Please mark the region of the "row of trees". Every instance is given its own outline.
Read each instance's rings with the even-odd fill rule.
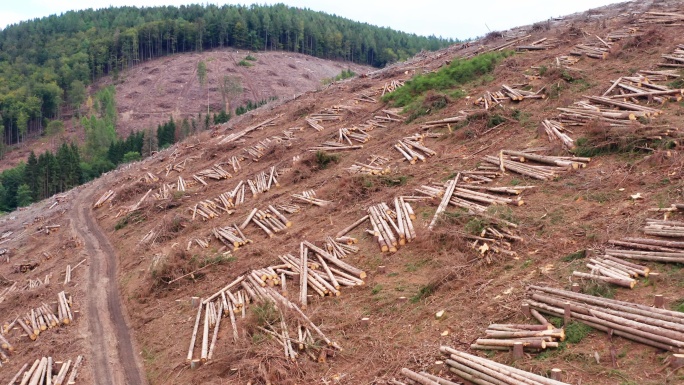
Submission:
[[[3,133],[3,143],[12,144],[43,132],[47,120],[58,118],[63,111],[76,111],[86,100],[85,87],[104,74],[114,74],[143,61],[180,52],[199,51],[229,46],[253,50],[285,50],[333,59],[341,59],[377,66],[408,57],[423,49],[437,49],[453,42],[442,38],[417,36],[304,9],[285,6],[199,5],[175,7],[126,7],[73,11],[11,25],[0,32],[0,129]],[[60,108],[66,105],[74,109]]]

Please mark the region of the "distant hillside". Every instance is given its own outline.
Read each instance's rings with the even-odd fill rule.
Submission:
[[[293,8],[281,4],[273,6],[194,5],[177,7],[124,7],[72,12],[19,23],[0,30],[0,110],[4,144],[13,144],[42,132],[49,120],[57,118],[71,107],[80,106],[85,98],[84,87],[107,73],[116,77],[124,70],[136,64],[166,55],[182,52],[195,52],[227,46],[252,50],[283,50],[332,59],[340,59],[376,66],[408,57],[423,49],[435,50],[448,45],[450,41],[400,32],[305,9]]]

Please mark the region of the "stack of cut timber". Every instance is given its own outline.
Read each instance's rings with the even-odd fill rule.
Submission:
[[[606,40],[611,42],[613,41],[617,41],[621,40],[625,38],[639,36],[644,34],[639,32],[639,27],[633,26],[628,26],[626,27],[612,31],[606,36]]]
[[[300,194],[292,194],[292,197],[298,200],[314,205],[321,207],[326,206],[333,203],[333,202],[316,198],[316,194],[314,190],[308,190],[303,192]]]
[[[489,110],[489,109],[499,105],[507,98],[503,93],[498,91],[494,92],[486,91],[484,95],[474,101],[474,104],[482,106],[485,110]],[[462,122],[466,119],[461,119]]]
[[[564,127],[562,123],[554,120],[543,120],[542,124],[548,137],[550,142],[560,141],[567,150],[571,150],[575,147],[574,140],[565,133],[570,131]]]
[[[258,194],[266,192],[270,190],[272,186],[278,187],[280,186],[278,180],[276,179],[279,175],[275,167],[276,166],[271,166],[269,173],[263,171],[255,176],[253,180],[248,178],[247,183],[252,193],[252,197],[256,197]]]
[[[369,134],[362,129],[354,127],[350,128],[343,128],[339,129],[339,133],[337,141],[341,143],[347,142],[349,145],[353,145],[352,140],[357,142],[364,143],[368,142],[372,138]]]
[[[240,171],[241,170],[240,161],[244,160],[244,158],[240,157],[239,159],[237,156],[233,156],[226,162],[234,169],[232,170],[236,173]]]
[[[275,233],[278,233],[292,226],[292,223],[281,213],[274,207],[271,205],[265,210],[259,210],[258,208],[254,208],[247,217],[245,221],[241,224],[240,229],[244,229],[251,221],[264,231],[269,237],[273,237]]]
[[[248,243],[252,243],[252,240],[246,238],[239,227],[236,225],[229,226],[212,228],[213,235],[221,242],[227,246],[232,247],[234,251],[243,246],[247,245]]]
[[[18,290],[17,286],[17,282],[14,282],[10,287],[3,289],[0,293],[0,303],[2,303],[4,301],[8,294]]]
[[[556,57],[555,62],[557,67],[562,68],[571,66],[577,63],[580,59],[576,57],[568,56],[558,56],[560,57]]]
[[[218,144],[220,145],[232,142],[237,140],[257,129],[263,129],[264,127],[271,126],[275,125],[274,121],[282,115],[277,115],[277,116],[265,120],[256,125],[246,128],[240,131],[229,134],[219,138]]]
[[[21,328],[20,332],[33,341],[44,331],[63,325],[69,325],[73,320],[73,315],[70,300],[68,300],[64,291],[58,293],[57,312],[56,316],[52,307],[44,303],[40,306],[31,310],[25,314],[18,317],[12,323],[8,323],[2,328],[7,332],[11,331],[15,325]]]
[[[246,186],[244,182],[245,181],[240,181],[232,191],[231,189],[230,193],[227,192],[226,194],[229,194],[231,198],[232,198],[232,202],[236,207],[244,203],[246,191]]]
[[[528,91],[514,88],[505,84],[501,85],[501,92],[513,101],[521,101],[527,99],[545,99],[546,95],[542,93],[545,89],[543,88],[536,92]]]
[[[343,151],[362,149],[364,145],[349,145],[338,142],[333,140],[334,141],[327,141],[320,145],[310,148],[308,151],[312,152],[327,151],[325,152]]]
[[[305,129],[302,127],[295,127],[284,130],[282,136],[276,135],[271,138],[277,143],[285,143],[296,140],[295,133],[297,131],[302,131]]]
[[[646,225],[644,229],[645,234],[658,236],[665,237],[675,237],[677,238],[684,237],[684,222],[678,221],[648,219]]]
[[[338,121],[342,119],[342,115],[339,113],[341,110],[339,106],[335,106],[329,109],[325,109],[319,113],[313,114],[308,116],[308,118],[319,122],[324,121]]]
[[[589,97],[589,101],[582,101],[574,103],[573,106],[557,108],[561,113],[559,116],[560,122],[565,125],[583,126],[589,122],[596,121],[600,121],[605,123],[609,126],[623,126],[633,124],[631,121],[633,121],[640,117],[655,117],[662,113],[662,110],[640,105],[634,103],[616,100],[609,97]]]
[[[415,214],[409,203],[403,200],[403,196],[394,198],[394,206],[392,210],[385,202],[379,204],[373,205],[368,208],[368,215],[373,230],[365,230],[370,234],[374,236],[375,240],[379,245],[382,252],[397,252],[398,246],[412,241],[417,237],[412,222],[415,218]]]
[[[297,213],[301,211],[301,207],[299,205],[295,204],[279,204],[275,206],[278,210],[286,213],[291,214]]]
[[[67,360],[66,362],[54,361],[52,357],[44,357],[35,360],[29,369],[29,363],[24,364],[14,377],[10,380],[9,385],[14,385],[20,382],[23,385],[27,384],[31,385],[36,384],[50,384],[59,385],[76,384],[77,375],[83,361],[83,356],[79,355],[73,364],[71,360]]]
[[[233,202],[233,197],[230,192],[224,192],[214,199],[217,205],[217,208],[224,211],[229,214],[233,213],[236,206]]]
[[[161,200],[170,199],[173,195],[173,186],[165,183],[158,189],[158,191],[153,194],[153,197],[157,200]]]
[[[347,169],[351,174],[357,174],[378,175],[387,175],[391,171],[389,167],[382,167],[366,164],[355,162],[352,166]]]
[[[679,70],[673,69],[671,70],[639,70],[635,76],[645,77],[651,81],[661,81],[663,82],[672,79],[680,78]]]
[[[176,187],[178,191],[186,191],[187,184],[186,183],[184,179],[179,174],[178,179],[176,186]]]
[[[209,246],[209,244],[206,240],[198,238],[196,238],[189,240],[188,243],[186,250],[188,250],[189,251],[194,241],[199,247],[204,248],[208,248]]]
[[[145,182],[148,183],[154,183],[159,181],[159,178],[153,174],[149,172],[146,172],[141,179]]]
[[[393,109],[385,109],[381,110],[382,115],[375,115],[373,118],[374,121],[387,122],[387,123],[394,122],[401,122],[404,118],[400,115],[399,115],[402,110],[398,108]]]
[[[501,177],[502,173],[495,171],[484,171],[472,170],[470,171],[461,171],[461,182],[469,184],[483,184],[493,182],[497,178]]]
[[[98,208],[102,206],[105,203],[110,200],[115,196],[115,194],[113,190],[109,190],[99,198],[97,202],[93,205],[94,208]]]
[[[218,217],[220,214],[219,210],[223,207],[218,206],[216,202],[207,199],[199,202],[193,207],[188,208],[189,212],[192,213],[192,221],[199,215],[202,219],[204,221]],[[232,215],[233,210],[227,212]]]
[[[398,88],[404,85],[404,82],[397,80],[392,80],[391,82],[387,83],[383,86],[382,93],[381,95],[384,97],[385,93],[390,93],[394,91]]]
[[[650,212],[664,212],[666,213],[664,219],[668,219],[670,214],[671,213],[684,211],[684,204],[678,203],[674,203],[667,207],[662,207],[649,209]]]
[[[476,340],[470,347],[477,350],[500,350],[507,351],[512,350],[516,344],[522,345],[523,350],[527,350],[536,352],[550,348],[557,348],[560,342],[565,340],[565,330],[556,328],[539,314],[539,313],[532,309],[540,321],[543,321],[541,325],[523,324],[491,324],[485,332],[485,336]]]
[[[359,101],[357,102],[375,103],[378,101],[371,96],[373,95],[369,95],[363,92],[360,93],[355,95],[354,100]]]
[[[359,241],[355,238],[349,237],[341,237],[335,238],[328,236],[325,241],[325,249],[334,256],[339,259],[345,258],[347,256],[351,254],[355,254],[359,252],[359,248],[353,245]]]
[[[590,161],[591,158],[546,156],[529,153],[506,150],[502,150],[498,156],[485,156],[483,160],[496,166],[499,170],[503,171],[507,170],[539,180],[550,180],[555,178],[571,169],[581,168],[586,167],[586,163]],[[484,166],[480,166],[481,169],[489,170],[489,167]],[[527,161],[532,161],[541,164],[532,164]]]
[[[546,287],[536,286],[530,286],[530,300],[527,301],[531,307],[541,312],[555,316],[574,319],[591,327],[600,330],[660,349],[680,353],[684,351],[684,313],[623,301],[615,300]],[[570,312],[566,317],[565,311]]]
[[[256,162],[267,153],[268,150],[272,147],[274,143],[270,139],[266,138],[266,139],[260,141],[256,144],[252,146],[245,148],[244,150],[248,155],[252,157],[252,160]]]
[[[383,119],[384,120],[381,120],[373,118],[370,118],[360,125],[359,124],[359,128],[365,130],[363,131],[369,132],[375,129],[376,128],[387,128],[387,124],[386,126],[387,121]]]
[[[573,276],[575,277],[608,283],[632,289],[637,283],[636,278],[640,276],[648,277],[650,270],[648,267],[628,262],[607,254],[601,257],[590,258],[586,266],[591,270],[590,274],[574,271]]]
[[[659,66],[666,67],[676,67],[680,68],[684,67],[684,44],[679,44],[672,53],[660,55],[667,61],[659,64]]]
[[[653,83],[651,77],[639,74],[632,76],[621,77],[611,82],[612,86],[601,96],[609,96],[613,99],[636,100],[639,98],[646,98],[647,100],[662,104],[669,100],[674,101],[680,101],[684,93],[684,89],[672,89],[665,85],[660,85]]]
[[[498,51],[501,51],[507,49],[520,43],[528,39],[531,35],[527,34],[528,35],[525,35],[505,43],[485,50],[481,52],[483,53]]]
[[[320,121],[314,119],[308,118],[305,119],[305,120],[309,126],[313,128],[317,131],[322,131],[326,128],[320,125]]]
[[[424,162],[428,159],[426,158],[436,155],[437,153],[425,146],[423,140],[425,136],[417,134],[410,137],[406,137],[400,140],[393,147],[402,154],[405,159],[411,164],[415,164],[417,160]]]
[[[180,173],[181,172],[185,170],[185,168],[186,164],[188,160],[187,158],[182,161],[183,162],[175,163],[171,163],[166,166],[166,177],[172,171],[176,171]]]
[[[554,48],[558,45],[558,42],[554,39],[542,38],[542,39],[532,42],[526,45],[522,45],[514,47],[519,51],[540,50],[544,50]]]
[[[429,121],[425,123],[421,126],[421,129],[427,129],[445,127],[449,127],[453,124],[457,124],[463,122],[467,120],[469,116],[466,112],[462,111],[460,115],[452,117],[434,121]]]
[[[202,170],[194,175],[201,178],[209,178],[217,180],[232,178],[232,175],[225,170],[218,164],[213,166],[209,169]]]
[[[638,22],[648,24],[662,24],[668,26],[681,26],[684,19],[684,14],[675,12],[662,12],[652,11],[650,12],[644,12]]]
[[[492,384],[503,385],[570,385],[570,384],[522,370],[487,359],[466,353],[446,346],[440,346],[440,352],[450,358],[444,362],[451,372],[464,380],[474,383],[488,385]],[[444,384],[444,382],[435,381],[429,384]],[[420,374],[425,378],[430,378],[425,376],[425,374]],[[402,373],[407,373],[402,369]]]
[[[571,55],[580,56],[586,56],[591,58],[603,60],[607,58],[611,48],[612,44],[603,40],[599,37],[595,36],[597,40],[593,40],[584,44],[579,44],[575,45],[573,49],[570,53]]]

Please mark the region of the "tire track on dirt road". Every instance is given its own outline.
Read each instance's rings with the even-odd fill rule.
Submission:
[[[89,260],[89,267],[87,287],[86,320],[88,327],[89,343],[92,349],[91,358],[93,377],[98,385],[146,385],[144,374],[137,360],[131,333],[123,313],[118,287],[117,276],[117,256],[107,238],[93,217],[90,203],[96,187],[92,184],[76,194],[70,213],[72,231],[82,238]]]

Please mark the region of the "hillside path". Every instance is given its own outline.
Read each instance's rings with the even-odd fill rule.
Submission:
[[[111,244],[93,217],[91,206],[96,188],[102,182],[82,187],[82,191],[76,192],[70,213],[72,231],[82,238],[88,256],[89,266],[86,289],[87,295],[84,312],[87,325],[88,343],[92,350],[89,356],[94,379],[101,385],[146,385],[145,376],[138,362],[136,351],[130,330],[123,313],[117,279],[117,256]]]

